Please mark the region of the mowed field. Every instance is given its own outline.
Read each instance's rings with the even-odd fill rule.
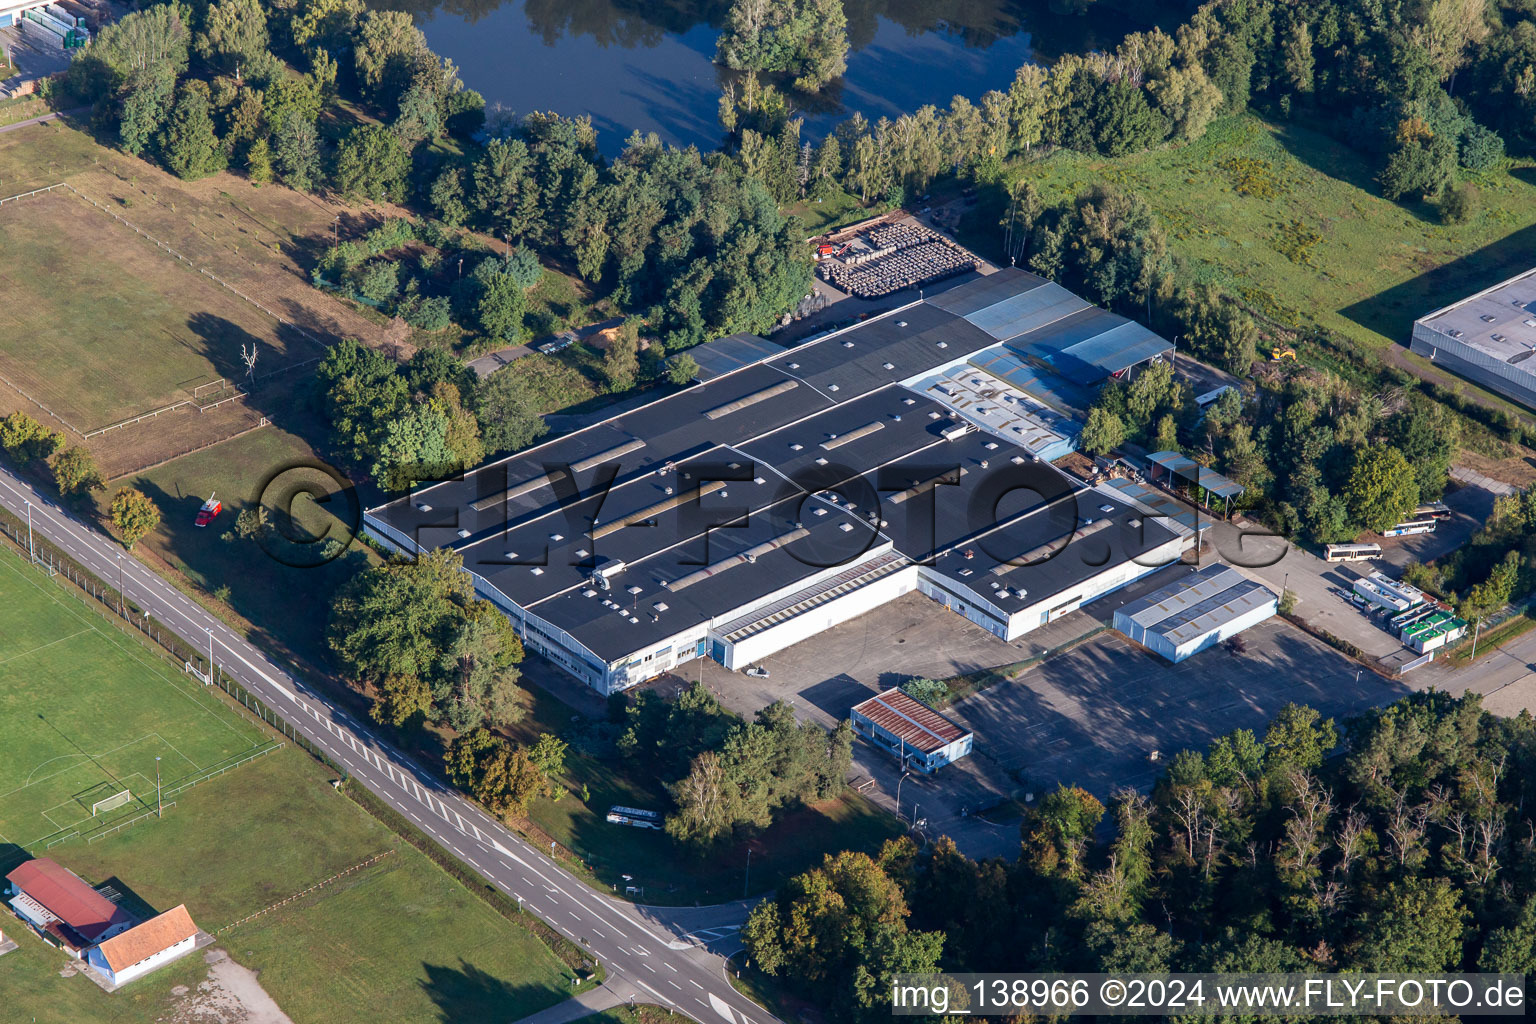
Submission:
[[[235,708],[122,634],[17,555],[0,551],[0,718],[5,734],[0,746],[0,841],[32,850],[53,838],[103,829],[156,808],[156,757],[167,790],[253,755],[270,741]],[[125,805],[93,815],[93,805],[127,789],[130,795]]]
[[[205,387],[218,379],[238,380],[244,375],[241,346],[259,346],[258,366],[268,371],[317,354],[319,348],[68,190],[60,190],[0,205],[0,295],[0,369],[18,388],[83,433],[191,397],[201,385],[209,400],[219,397],[218,389]]]
[[[259,975],[259,983],[293,1021],[333,1024],[418,1024],[425,1021],[511,1022],[567,998],[571,991],[565,967],[533,934],[501,915],[333,788],[326,770],[296,748],[288,746],[186,792],[161,820],[151,819],[92,843],[76,840],[49,848],[47,854],[96,886],[106,881],[160,912],[183,902],[200,928],[216,935],[215,947]],[[33,935],[5,926],[21,947],[0,959],[0,992],[6,993],[0,1019],[78,1024],[146,1024],[245,1020],[213,1005],[198,988],[209,968],[197,953],[109,995],[82,976],[60,977],[66,959]],[[287,905],[237,925],[242,919],[383,854],[381,858]]]
[[[1217,122],[1200,141],[1109,160],[1065,152],[1009,168],[1008,181],[1030,180],[1049,203],[1064,203],[1095,184],[1108,183],[1138,195],[1150,205],[1168,234],[1171,247],[1195,275],[1224,284],[1254,308],[1287,323],[1314,323],[1345,335],[1366,349],[1378,351],[1406,344],[1414,318],[1529,268],[1536,245],[1536,168],[1517,165],[1473,177],[1481,210],[1465,225],[1444,225],[1428,205],[1393,203],[1380,197],[1374,159],[1304,126],[1305,118],[1277,124],[1246,115]],[[964,225],[969,242],[994,255],[1001,246],[1001,232],[980,207]]]

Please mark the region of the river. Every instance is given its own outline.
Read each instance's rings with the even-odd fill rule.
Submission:
[[[729,6],[723,0],[376,0],[377,5],[411,11],[435,51],[457,63],[467,86],[484,94],[488,104],[523,114],[534,109],[592,116],[604,152],[616,154],[631,131],[655,132],[669,143],[712,149],[721,143],[717,106],[722,86],[734,74],[712,63],[717,40]],[[1114,45],[1125,32],[1146,26],[1120,12],[1096,8],[1092,14],[1059,14],[1050,2],[1007,0],[845,0],[850,42],[847,74],[816,96],[799,98],[807,138],[818,139],[857,110],[870,119],[894,118],[930,102],[944,107],[956,93],[975,99],[989,89],[1006,89],[1020,64]]]

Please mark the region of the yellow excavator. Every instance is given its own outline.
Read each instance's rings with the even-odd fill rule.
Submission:
[[[1297,356],[1294,347],[1282,345],[1277,345],[1272,350],[1270,356],[1270,361],[1278,363],[1286,359],[1296,362]]]

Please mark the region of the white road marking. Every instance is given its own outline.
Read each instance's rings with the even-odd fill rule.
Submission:
[[[708,993],[708,997],[712,1008],[724,1019],[732,1024],[736,1023],[730,1008],[726,1003],[713,993]]]

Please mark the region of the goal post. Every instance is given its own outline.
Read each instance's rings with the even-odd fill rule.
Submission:
[[[131,791],[127,788],[92,804],[92,817],[104,812],[114,810],[127,804],[131,799]]]

